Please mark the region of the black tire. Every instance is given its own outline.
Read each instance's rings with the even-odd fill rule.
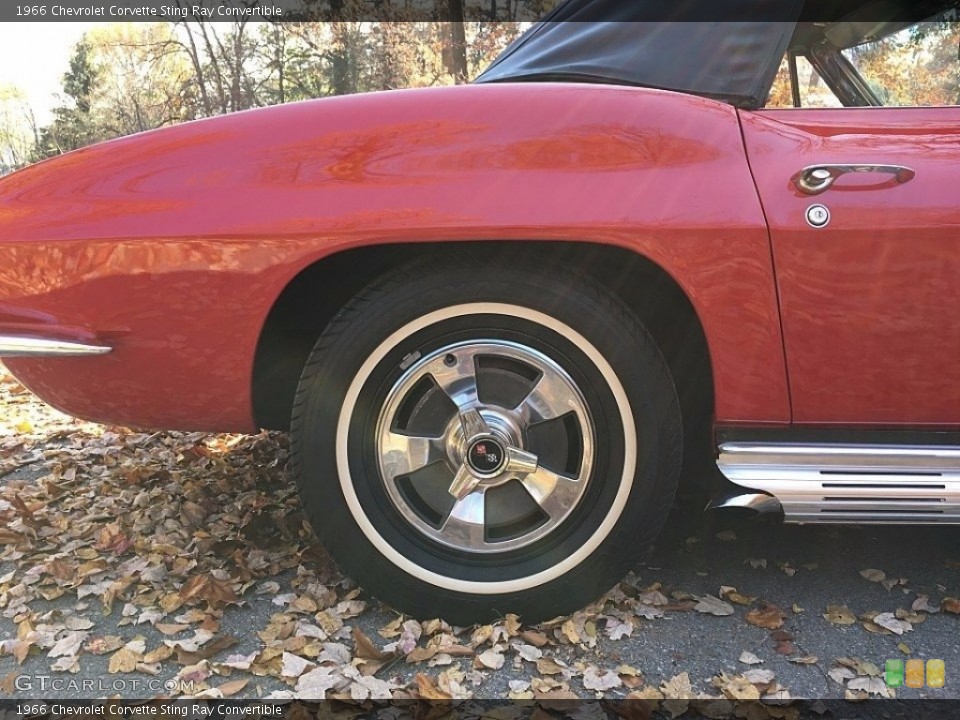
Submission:
[[[401,611],[423,618],[442,617],[455,624],[471,624],[513,612],[531,623],[574,611],[602,594],[620,580],[655,539],[672,504],[682,459],[682,426],[676,391],[666,363],[650,335],[619,298],[591,281],[558,267],[527,269],[508,259],[490,259],[465,249],[455,254],[422,259],[394,270],[356,295],[323,332],[306,363],[294,402],[291,425],[294,470],[306,516],[336,561],[370,593]],[[593,428],[590,470],[575,506],[543,537],[517,550],[480,552],[442,545],[409,523],[385,487],[375,437],[387,394],[412,362],[454,342],[469,343],[480,338],[517,344],[552,360],[575,383]],[[422,326],[397,334],[415,322]]]

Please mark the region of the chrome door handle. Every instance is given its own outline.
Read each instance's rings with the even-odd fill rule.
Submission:
[[[915,171],[908,167],[896,165],[864,164],[821,164],[806,167],[793,176],[792,180],[801,192],[812,195],[819,194],[830,188],[836,179],[845,173],[870,173],[874,172],[894,175],[898,183],[904,183],[912,179],[915,175]]]

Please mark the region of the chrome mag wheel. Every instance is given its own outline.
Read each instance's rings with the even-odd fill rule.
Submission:
[[[389,391],[376,424],[378,467],[387,493],[401,516],[422,535],[450,548],[471,553],[492,553],[521,548],[546,537],[567,519],[585,493],[594,463],[594,423],[582,393],[566,371],[542,352],[517,342],[486,339],[443,346],[424,357],[407,357],[408,366]]]

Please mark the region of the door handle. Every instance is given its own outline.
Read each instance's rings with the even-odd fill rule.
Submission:
[[[893,175],[899,183],[906,183],[916,175],[915,171],[908,167],[896,165],[868,164],[820,164],[806,167],[794,175],[792,180],[801,192],[812,195],[820,194],[830,188],[837,178],[844,174],[851,173],[883,173]]]

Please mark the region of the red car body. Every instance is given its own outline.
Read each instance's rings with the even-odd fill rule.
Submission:
[[[15,358],[5,361],[20,380],[56,407],[86,418],[135,426],[253,432],[252,380],[257,344],[274,301],[302,270],[352,248],[411,242],[577,242],[616,246],[645,257],[671,275],[692,304],[705,332],[713,374],[715,419],[721,425],[780,426],[798,424],[952,429],[960,426],[960,108],[744,111],[713,100],[644,88],[559,84],[495,84],[374,94],[300,103],[190,123],[86,148],[23,170],[0,181],[0,335],[38,336],[110,345],[109,355],[65,358]],[[913,182],[899,184],[874,177],[844,178],[814,201],[790,180],[804,166],[827,161],[904,163],[917,170]],[[813,201],[829,203],[833,222],[817,229],[804,222],[804,211]]]

